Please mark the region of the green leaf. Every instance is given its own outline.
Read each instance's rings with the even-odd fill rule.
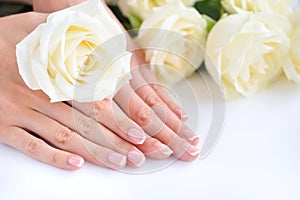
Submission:
[[[124,16],[123,15],[119,8],[117,7],[119,6],[113,5],[109,5],[109,7],[112,11],[114,14],[127,30],[133,29],[132,28],[130,21]]]
[[[208,34],[216,23],[216,21],[208,16],[204,14],[205,15],[202,15],[205,20],[206,20],[207,24],[206,30]]]
[[[194,6],[199,13],[204,14],[217,21],[220,17],[221,13],[221,8],[222,8],[220,0],[204,0],[196,2]]]
[[[140,17],[133,13],[130,13],[128,17],[128,19],[133,29],[135,29],[140,28],[140,27],[142,23],[142,19]]]

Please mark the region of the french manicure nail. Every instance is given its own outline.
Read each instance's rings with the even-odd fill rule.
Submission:
[[[82,167],[84,163],[84,159],[78,156],[73,156],[69,157],[67,161],[69,165],[74,166],[80,168]]]
[[[184,122],[188,120],[189,116],[188,114],[183,111],[182,110],[181,120]]]
[[[200,143],[200,137],[198,136],[196,136],[192,139],[194,140],[191,140],[192,143],[191,144],[195,146],[198,145],[199,141]]]
[[[113,164],[121,166],[125,166],[126,164],[126,156],[125,156],[121,154],[112,152],[112,154],[111,152],[108,156],[109,163],[110,161]]]
[[[192,156],[196,156],[200,154],[200,150],[196,147],[188,143],[185,143],[183,146],[183,147],[186,152],[187,153]]]
[[[160,142],[157,142],[154,144],[155,146],[160,152],[166,156],[169,156],[174,153],[168,146]]]
[[[189,128],[185,126],[180,130],[180,133],[186,138],[191,141],[192,141],[197,137],[193,131]]]
[[[137,167],[141,167],[145,162],[145,156],[141,153],[137,151],[133,150],[135,151],[130,151],[127,156],[130,162],[134,164]]]
[[[183,122],[185,122],[189,117],[190,116],[181,109],[179,108],[175,110],[176,113]]]
[[[145,142],[146,136],[143,131],[140,130],[135,128],[131,128],[128,132],[128,136],[131,140],[137,144],[143,144]]]

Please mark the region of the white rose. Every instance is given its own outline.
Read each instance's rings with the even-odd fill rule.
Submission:
[[[131,54],[126,51],[126,38],[122,35],[122,31],[115,21],[108,15],[98,0],[91,0],[70,8],[49,15],[47,22],[39,26],[21,42],[17,46],[16,52],[19,71],[24,81],[31,89],[36,90],[41,89],[51,98],[51,102],[74,100],[81,102],[88,102],[96,100],[101,100],[108,97],[112,97],[115,92],[125,83],[130,79],[130,62]],[[121,57],[114,62],[110,62],[117,57]]]
[[[152,11],[154,7],[158,7],[163,6],[167,4],[171,3],[178,0],[119,0],[118,3],[118,5],[121,11],[124,16],[128,16],[131,14],[133,14],[141,18],[141,19],[145,19]],[[194,3],[198,0],[181,0],[185,5],[190,6],[194,5]]]
[[[236,13],[255,12],[261,12],[276,13],[287,16],[291,13],[297,1],[298,0],[221,0],[222,5],[228,13]]]
[[[282,72],[282,67],[289,58],[288,54],[290,46],[289,34],[291,30],[291,26],[287,18],[276,14],[257,13],[253,14],[233,14],[217,22],[208,36],[206,48],[207,54],[205,60],[206,68],[215,81],[224,89],[225,97],[229,99],[241,95],[249,95],[264,87],[279,76]]]
[[[292,23],[293,27],[293,29],[291,35],[291,46],[290,50],[291,62],[286,63],[284,67],[284,71],[286,75],[289,80],[293,80],[297,83],[300,84],[300,19],[300,10],[296,10],[290,17],[290,22]]]
[[[161,7],[155,8],[153,11],[142,24],[138,34],[137,41],[141,48],[144,48],[146,61],[150,64],[150,68],[161,82],[168,83],[175,83],[181,80],[181,79],[190,75],[198,68],[203,61],[204,57],[204,49],[206,38],[206,22],[198,12],[193,7],[187,7],[182,3],[177,1]]]

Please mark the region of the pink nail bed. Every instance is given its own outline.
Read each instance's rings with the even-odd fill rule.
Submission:
[[[76,156],[71,156],[70,158],[69,156],[67,163],[68,161],[68,164],[72,166],[79,167],[79,168],[83,166],[84,162],[84,159],[80,157]]]
[[[183,147],[184,147],[184,149],[186,152],[187,153],[192,156],[198,156],[200,154],[200,150],[196,147],[188,143],[185,143]]]

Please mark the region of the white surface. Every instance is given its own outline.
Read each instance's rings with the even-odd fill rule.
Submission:
[[[299,121],[300,107],[300,88],[292,83],[282,79],[267,89],[249,98],[243,98],[227,103],[226,108],[226,118],[222,137],[213,152],[206,159],[196,161],[191,163],[177,162],[163,170],[148,174],[136,175],[122,173],[100,168],[87,163],[82,170],[74,172],[59,170],[38,162],[4,145],[0,145],[0,200],[28,199],[101,199],[105,200],[116,199],[141,199],[152,200],[169,199],[210,200],[214,199],[247,200],[257,199],[265,200],[269,199],[276,200],[286,199],[291,200],[296,200],[300,199],[299,187],[300,183],[300,125]],[[201,120],[209,111],[204,110],[199,110]],[[205,130],[205,125],[200,125],[200,130]],[[200,107],[207,106],[204,100]],[[192,121],[198,116],[191,116]],[[186,107],[187,110],[193,110],[193,108]],[[188,103],[184,106],[192,105]]]

